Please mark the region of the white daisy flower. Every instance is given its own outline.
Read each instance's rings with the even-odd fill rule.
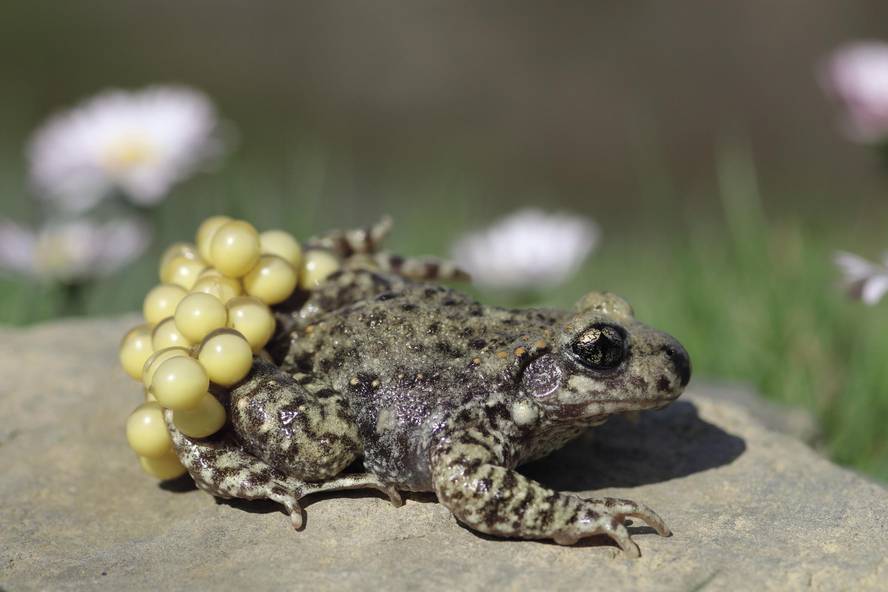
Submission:
[[[102,224],[84,219],[50,223],[37,232],[26,229],[12,222],[0,220],[0,268],[40,279],[69,283],[73,283],[109,274],[123,266],[140,255],[150,243],[150,233],[145,225],[131,219],[115,219]]]
[[[856,42],[840,48],[833,53],[821,68],[820,77],[822,85],[844,106],[845,130],[852,140],[869,143],[882,141],[888,139],[888,43],[878,42]]]
[[[842,273],[843,285],[851,296],[869,305],[876,305],[888,292],[888,252],[883,258],[883,264],[873,263],[856,255],[842,251],[835,253],[834,260]]]
[[[55,115],[33,134],[28,150],[31,178],[39,194],[72,211],[83,211],[93,206],[113,189],[119,190],[135,203],[142,205],[155,204],[164,198],[174,184],[184,179],[209,158],[219,153],[218,122],[214,107],[205,95],[193,89],[175,86],[157,86],[138,91],[111,90],[98,95],[71,109]]]
[[[457,265],[469,272],[476,284],[485,288],[507,290],[535,290],[552,287],[564,282],[575,273],[598,242],[600,233],[597,225],[590,220],[569,214],[551,214],[535,209],[524,209],[509,215],[485,230],[466,235],[454,245],[453,256]]]

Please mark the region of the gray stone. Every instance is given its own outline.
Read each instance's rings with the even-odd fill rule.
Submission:
[[[646,527],[632,526],[643,554],[639,560],[624,559],[606,540],[593,540],[569,549],[548,543],[491,539],[463,528],[430,496],[414,496],[398,509],[374,494],[329,495],[307,506],[307,529],[295,533],[277,506],[260,502],[220,503],[181,482],[162,486],[142,473],[124,438],[124,418],[141,400],[141,389],[117,367],[116,348],[120,337],[133,318],[48,324],[27,330],[0,330],[0,589],[14,590],[376,589],[380,588],[678,590],[886,589],[888,579],[888,491],[825,460],[796,439],[766,429],[742,407],[695,388],[667,410],[643,415],[636,423],[617,418],[546,459],[525,468],[526,473],[560,489],[633,498],[653,506],[675,531],[671,538],[659,538]]]
[[[705,393],[721,401],[729,402],[744,408],[752,417],[766,428],[795,437],[816,448],[823,448],[823,435],[813,413],[805,408],[776,403],[765,399],[745,385],[730,383],[710,383],[705,385]]]

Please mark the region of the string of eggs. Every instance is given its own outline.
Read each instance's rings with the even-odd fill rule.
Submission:
[[[144,385],[145,402],[132,411],[126,423],[126,438],[146,472],[160,479],[172,479],[186,472],[173,450],[171,437],[164,420],[164,409],[172,410],[172,422],[181,433],[192,438],[207,438],[225,426],[225,409],[211,391],[211,384],[218,388],[230,388],[245,379],[252,366],[254,356],[260,354],[275,332],[275,320],[270,307],[287,300],[298,287],[310,291],[340,267],[339,259],[327,251],[309,249],[304,252],[298,241],[286,231],[272,230],[259,233],[251,224],[224,216],[213,216],[200,223],[194,243],[175,243],[167,249],[161,259],[159,269],[160,283],[149,291],[143,302],[144,323],[132,328],[122,339],[118,357],[125,372]]]

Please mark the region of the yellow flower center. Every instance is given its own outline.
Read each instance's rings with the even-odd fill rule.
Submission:
[[[64,237],[60,236],[45,237],[38,243],[35,255],[35,261],[36,267],[42,274],[51,275],[63,274],[67,271],[71,271],[70,268],[77,258],[78,253],[72,252],[78,249],[79,245],[72,243]]]
[[[120,137],[110,144],[105,152],[104,159],[106,166],[114,172],[122,172],[151,161],[156,157],[156,150],[149,140],[144,135],[131,133]]]

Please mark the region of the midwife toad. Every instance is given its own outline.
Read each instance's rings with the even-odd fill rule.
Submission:
[[[338,253],[345,266],[310,293],[301,293],[276,311],[279,331],[268,348],[274,363],[257,358],[249,377],[230,391],[217,393],[228,413],[229,425],[210,438],[194,439],[179,433],[166,412],[177,455],[201,489],[222,498],[270,499],[285,505],[296,528],[303,524],[299,499],[314,492],[375,487],[399,505],[399,491],[431,491],[462,523],[487,534],[572,544],[590,535],[607,534],[630,556],[640,554],[623,523],[627,516],[643,520],[664,537],[670,532],[658,515],[642,504],[614,498],[586,499],[553,491],[517,473],[514,467],[547,454],[613,414],[663,407],[679,396],[691,376],[688,354],[674,338],[637,322],[628,303],[609,293],[588,293],[572,311],[506,309],[481,305],[464,294],[429,282],[461,275],[452,265],[432,260],[408,260],[378,252],[378,244],[388,229],[386,222],[369,230],[331,233],[310,243]],[[365,473],[341,473],[361,457]]]

